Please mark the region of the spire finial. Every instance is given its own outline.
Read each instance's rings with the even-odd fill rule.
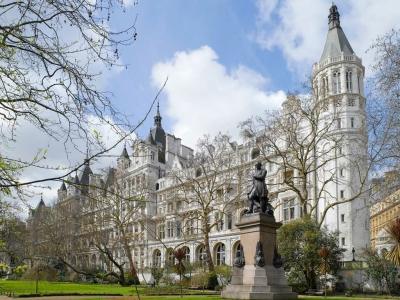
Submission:
[[[329,8],[330,13],[328,17],[329,23],[329,29],[332,29],[336,27],[341,28],[340,25],[340,14],[339,14],[337,6],[332,1],[332,5],[330,9]]]
[[[159,102],[158,100],[157,106],[157,110],[156,114],[154,118],[154,126],[158,127],[162,127],[161,124],[162,117],[161,116],[159,109]]]

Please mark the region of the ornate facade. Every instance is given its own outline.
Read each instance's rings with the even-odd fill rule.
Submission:
[[[221,156],[214,162],[214,166],[205,166],[197,160],[192,149],[182,144],[181,139],[165,132],[162,126],[162,118],[158,107],[154,120],[154,126],[145,140],[137,140],[132,146],[131,153],[125,147],[117,161],[117,168],[109,173],[106,179],[92,173],[88,161],[79,176],[69,181],[69,187],[63,184],[58,193],[58,206],[67,206],[70,211],[84,213],[89,225],[76,227],[72,230],[86,245],[85,253],[71,253],[93,265],[103,262],[101,255],[91,246],[91,224],[104,220],[105,215],[116,212],[121,217],[128,216],[128,224],[125,235],[131,237],[131,257],[136,266],[140,268],[163,266],[174,259],[172,250],[178,247],[185,247],[186,259],[204,264],[211,257],[215,265],[224,264],[232,265],[240,242],[238,229],[234,226],[247,208],[247,190],[255,162],[261,161],[268,172],[266,180],[276,220],[284,222],[301,217],[302,207],[295,193],[285,185],[285,178],[298,176],[295,170],[281,170],[278,159],[276,164],[272,163],[273,157],[268,162],[263,159],[267,154],[259,151],[269,151],[266,147],[256,148],[250,141],[240,145],[223,136],[218,149],[211,149],[214,154],[221,150]],[[364,70],[361,60],[354,52],[341,27],[337,7],[332,5],[329,16],[329,29],[323,53],[318,63],[313,66],[312,81],[316,106],[320,107],[319,127],[324,128],[326,122],[334,122],[325,136],[314,145],[314,153],[324,153],[320,159],[327,159],[323,169],[309,173],[307,187],[310,205],[315,205],[313,215],[331,230],[338,230],[340,245],[348,250],[343,257],[344,261],[352,260],[352,247],[358,250],[369,245],[369,209],[364,187],[368,185],[366,173],[366,128],[364,88],[363,82]],[[90,208],[90,199],[110,199],[116,195],[123,200],[116,205],[109,202],[107,206]],[[121,230],[109,223],[103,224],[100,231],[108,233],[109,241],[121,236]],[[115,257],[122,261],[128,256],[123,247],[119,246],[112,249]],[[204,230],[208,225],[211,229],[206,233],[210,246],[208,250],[204,247]],[[207,188],[212,178],[214,185],[207,198]],[[283,103],[283,110],[293,107],[289,100]],[[211,199],[206,208],[199,198]],[[92,186],[102,186],[102,194],[93,190]],[[307,127],[302,129],[306,133],[312,130]],[[331,145],[339,140],[341,145]],[[88,187],[76,189],[77,185]]]

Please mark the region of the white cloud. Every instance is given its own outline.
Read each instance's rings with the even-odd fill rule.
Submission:
[[[285,98],[285,93],[281,91],[275,92],[265,92],[268,81],[267,78],[243,65],[238,66],[231,70],[227,70],[223,65],[219,63],[217,54],[209,46],[204,46],[196,50],[176,53],[172,59],[164,62],[159,62],[153,67],[152,74],[153,81],[157,87],[161,87],[166,77],[170,76],[164,91],[168,97],[168,108],[162,112],[173,120],[172,133],[181,138],[183,144],[194,147],[198,139],[204,134],[214,135],[221,131],[223,133],[229,132],[234,138],[238,137],[238,122],[269,109],[278,108]]]
[[[6,157],[17,159],[24,161],[33,161],[38,149],[47,150],[46,159],[36,165],[49,166],[49,169],[30,167],[25,168],[19,182],[28,182],[55,177],[62,176],[83,162],[86,155],[87,144],[84,138],[74,140],[74,145],[70,142],[66,142],[62,141],[58,142],[48,136],[27,121],[22,120],[17,133],[17,138],[15,142],[9,143],[9,148],[2,149],[2,154]],[[94,116],[88,116],[88,120],[92,125],[87,129],[91,131],[96,130],[100,136],[105,148],[109,148],[113,146],[121,139],[109,125],[100,121],[98,117]],[[43,199],[47,205],[57,197],[57,190],[61,187],[61,182],[52,180],[36,184],[37,187],[30,186],[29,191],[43,194]],[[107,154],[114,155],[111,157],[101,157],[91,162],[92,171],[96,173],[100,170],[116,164],[116,160],[122,152],[123,145],[119,144]],[[28,204],[34,207],[39,203],[40,196],[29,199]],[[88,155],[92,156],[96,153],[93,151]],[[26,210],[22,217],[27,217]],[[111,119],[107,118],[111,125],[112,123]],[[60,170],[53,170],[60,166]],[[136,134],[132,134],[133,140]],[[128,145],[131,140],[128,138]],[[75,172],[71,175],[75,176]]]
[[[331,0],[283,0],[278,3],[267,0],[260,0],[256,2],[259,12],[257,20],[258,29],[251,37],[264,48],[270,50],[276,47],[281,50],[287,62],[288,70],[297,72],[301,76],[311,73],[311,64],[320,60],[328,30],[328,19],[329,9],[332,4]],[[353,49],[359,57],[363,58],[363,64],[367,67],[373,62],[373,52],[365,53],[377,36],[382,35],[392,28],[398,28],[400,24],[398,17],[400,13],[400,3],[396,0],[368,1],[360,0],[339,0],[334,2],[338,6],[341,21],[341,25]]]

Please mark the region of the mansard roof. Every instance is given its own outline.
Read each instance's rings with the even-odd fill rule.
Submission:
[[[332,7],[330,9],[330,13],[328,17],[329,21],[329,29],[325,45],[320,61],[326,60],[329,56],[332,57],[338,56],[342,54],[346,55],[350,55],[355,54],[345,34],[340,25],[339,13],[335,4],[332,4]]]
[[[146,139],[145,142],[153,145],[156,146],[162,150],[165,150],[166,140],[165,135],[165,131],[160,127],[155,127],[151,129],[149,134]]]

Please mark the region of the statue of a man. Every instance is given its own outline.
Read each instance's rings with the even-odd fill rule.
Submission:
[[[251,189],[248,193],[249,209],[248,213],[261,212],[265,213],[267,209],[268,199],[268,191],[265,183],[265,179],[267,174],[266,170],[261,169],[261,162],[259,162],[255,165],[256,169],[253,175],[253,185]],[[268,205],[268,213],[270,213],[270,209]]]

